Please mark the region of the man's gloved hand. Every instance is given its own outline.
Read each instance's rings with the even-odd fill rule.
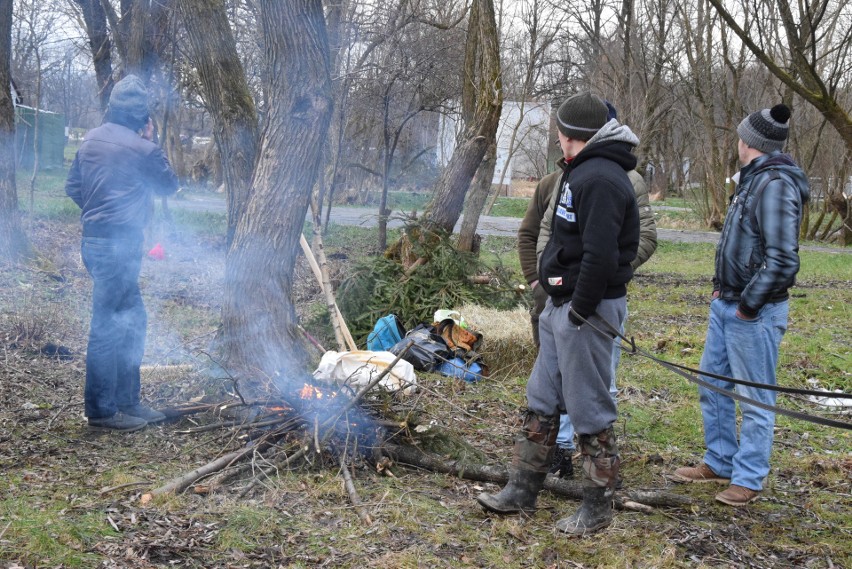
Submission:
[[[569,304],[569,313],[568,317],[570,322],[578,327],[583,325],[585,323]]]

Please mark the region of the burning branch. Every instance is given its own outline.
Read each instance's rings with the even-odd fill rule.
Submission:
[[[335,412],[333,416],[321,422],[317,416],[310,420],[304,417],[294,417],[290,415],[284,418],[248,423],[243,427],[249,428],[282,424],[286,423],[295,424],[313,425],[313,446],[319,453],[322,444],[334,431],[334,425],[350,411],[373,388],[380,383],[414,344],[412,340],[389,365]],[[218,472],[266,448],[282,436],[283,429],[279,428],[265,434],[252,445],[225,455],[193,471],[178,477],[142,496],[142,504],[147,503],[155,496],[171,493],[178,493],[183,491],[198,479]],[[256,486],[262,476],[267,476],[277,469],[278,464],[260,470],[240,495],[244,496]],[[319,399],[323,397],[323,392],[310,385],[306,385],[299,394],[305,399]],[[311,447],[308,443],[282,461],[285,466],[304,456]]]

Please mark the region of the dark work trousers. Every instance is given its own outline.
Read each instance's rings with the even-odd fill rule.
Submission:
[[[144,351],[147,316],[138,285],[142,256],[142,237],[124,238],[102,237],[83,237],[81,252],[84,264],[93,280],[92,314],[86,360],[85,411],[87,418],[103,418],[112,416],[121,408],[130,407],[140,402],[140,367]]]

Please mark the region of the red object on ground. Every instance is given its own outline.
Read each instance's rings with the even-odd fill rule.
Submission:
[[[161,244],[158,243],[147,253],[148,257],[154,260],[165,260],[165,252]]]

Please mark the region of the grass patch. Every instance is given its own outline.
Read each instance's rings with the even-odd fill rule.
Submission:
[[[496,201],[489,215],[493,216],[502,217],[523,218],[525,214],[529,203],[529,199],[523,198],[499,197]]]
[[[37,566],[45,564],[53,566],[88,568],[97,565],[100,556],[87,552],[92,543],[106,537],[115,537],[119,535],[110,526],[103,513],[80,510],[61,500],[40,500],[36,501],[8,498],[0,502],[0,519],[6,520],[5,529],[0,547],[0,560],[16,559],[28,565]]]

